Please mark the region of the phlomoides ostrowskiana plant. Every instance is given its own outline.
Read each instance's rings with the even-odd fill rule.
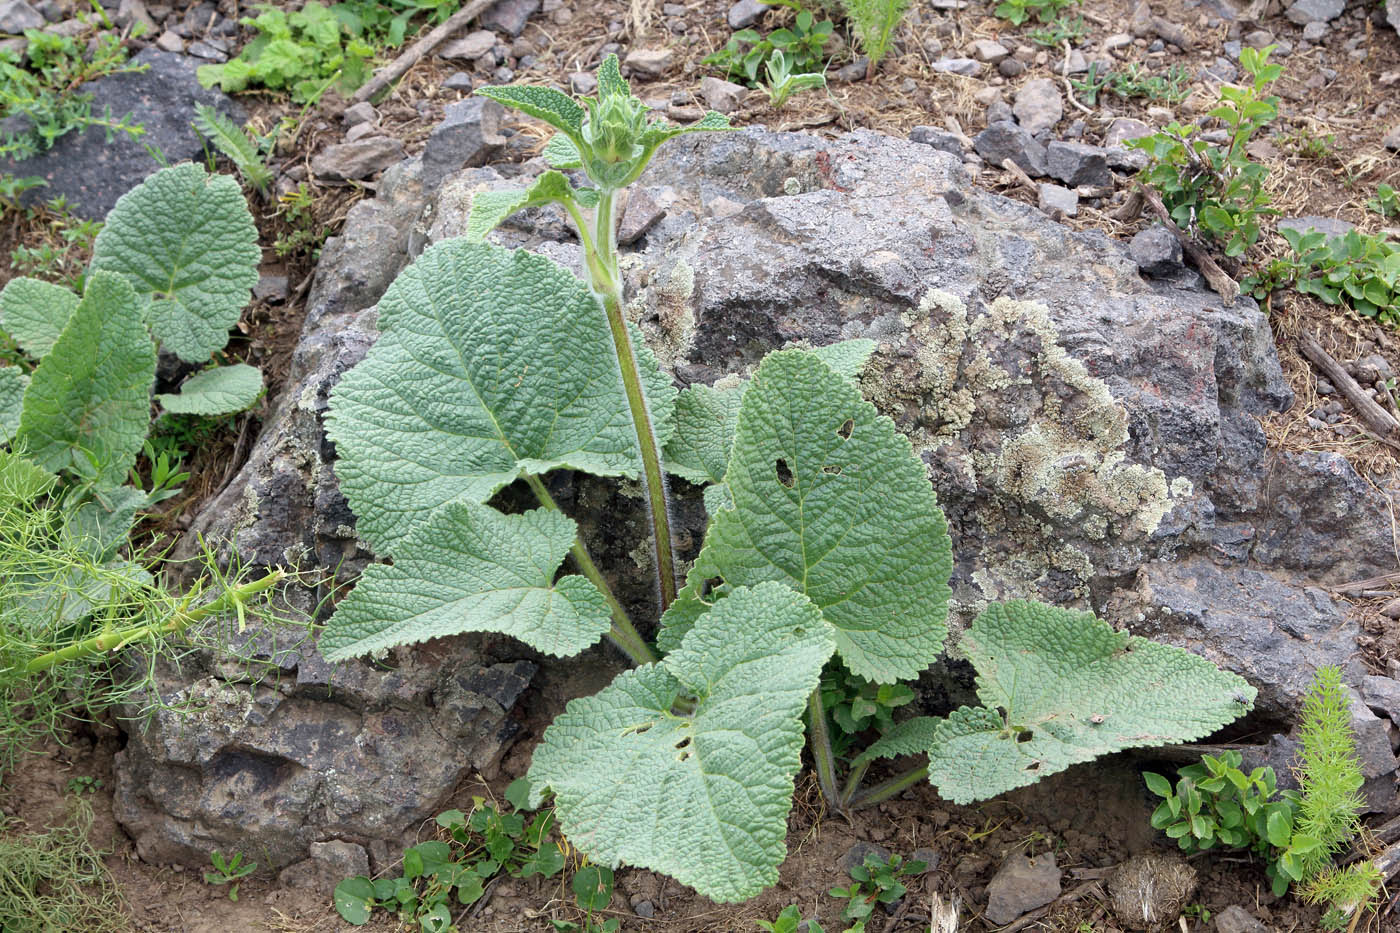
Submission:
[[[435,244],[396,280],[379,303],[380,340],[333,391],[327,428],[338,449],[337,471],[364,539],[393,564],[370,566],[321,634],[321,651],[334,661],[468,630],[507,633],[550,655],[572,655],[607,636],[637,664],[596,695],[575,700],[545,732],[528,772],[534,806],[552,792],[562,831],[596,863],[638,865],[665,872],[720,901],[744,900],[775,881],[785,850],[786,820],[806,732],[824,795],[837,808],[875,803],[927,775],[943,795],[959,802],[985,798],[1113,750],[1200,737],[1236,718],[1252,701],[1253,688],[1192,654],[1119,633],[1087,614],[1022,602],[990,606],[962,641],[979,674],[980,707],[902,723],[857,758],[844,785],[838,784],[818,678],[836,656],[854,674],[882,684],[913,679],[940,655],[947,633],[951,544],[925,468],[893,423],[862,398],[854,379],[875,347],[869,340],[769,354],[744,384],[724,390],[699,385],[677,392],[624,314],[614,229],[618,192],[637,178],[660,143],[680,133],[729,128],[717,113],[683,129],[650,122],[610,55],[598,70],[599,97],[582,102],[546,88],[492,87],[479,92],[543,120],[558,130],[545,151],[558,170],[580,169],[593,186],[580,188],[560,170],[545,172],[525,191],[476,194],[464,237]],[[644,479],[650,509],[662,612],[655,648],[642,638],[545,485],[545,474],[562,469]],[[486,233],[515,210],[546,204],[562,205],[578,229],[588,283],[541,256],[485,244]],[[702,485],[711,519],[702,550],[677,593],[663,471]],[[859,781],[872,760],[926,753],[928,764],[862,793]],[[539,508],[509,515],[483,504],[503,487],[519,481],[534,492]],[[578,573],[556,576],[567,554]]]

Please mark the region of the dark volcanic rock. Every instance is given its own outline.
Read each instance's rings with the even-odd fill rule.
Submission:
[[[25,161],[0,162],[0,169],[18,177],[39,176],[49,184],[26,192],[22,199],[27,204],[63,195],[78,216],[97,219],[104,217],[119,197],[161,167],[148,151],[148,147],[159,150],[168,163],[204,158],[204,143],[192,127],[197,102],[213,106],[241,124],[245,115],[222,91],[202,88],[196,78],[197,59],[148,47],[132,59],[133,64],[149,66],[145,72],[107,76],[85,86],[92,95],[92,114],[100,116],[109,112],[116,121],[129,114],[131,123],[141,125],[145,131],[138,139],[117,131],[109,141],[105,128],[93,127],[65,135],[48,151]]]

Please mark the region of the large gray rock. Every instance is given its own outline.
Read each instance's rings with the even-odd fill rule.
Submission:
[[[147,66],[145,71],[107,76],[84,86],[92,95],[92,113],[100,115],[110,112],[115,121],[129,114],[130,122],[145,128],[139,139],[118,131],[110,137],[102,126],[66,134],[48,151],[22,161],[0,160],[0,170],[18,177],[37,176],[45,179],[48,186],[31,189],[20,198],[27,204],[63,195],[76,215],[97,219],[104,217],[121,195],[161,167],[148,150],[157,149],[169,163],[203,159],[205,150],[202,138],[192,128],[197,103],[209,104],[242,124],[244,112],[220,91],[201,87],[196,78],[197,59],[148,47],[132,59],[135,65]]]
[[[1048,853],[1033,859],[1016,851],[1009,856],[987,886],[988,903],[985,914],[987,920],[996,925],[1008,924],[1030,911],[1048,904],[1060,895],[1062,871],[1056,867],[1054,853]]]
[[[1000,166],[1004,160],[1009,159],[1033,177],[1046,175],[1046,147],[1033,138],[1027,130],[1008,120],[993,122],[974,138],[974,147],[978,155],[993,165]]]
[[[536,670],[517,645],[459,639],[392,653],[389,664],[350,663],[331,668],[298,631],[262,625],[230,638],[227,650],[186,657],[180,670],[158,666],[155,685],[168,704],[192,703],[196,713],[160,712],[131,734],[117,761],[116,816],[133,836],[143,859],[200,867],[212,849],[252,851],[265,868],[281,868],[306,857],[311,843],[339,840],[360,845],[398,835],[431,815],[469,770],[493,769],[518,727],[506,716]],[[321,422],[330,388],[374,341],[372,307],[406,260],[405,248],[425,201],[415,161],[386,172],[377,199],[353,206],[341,235],[326,241],[301,340],[292,358],[285,384],[243,474],[197,518],[181,554],[197,546],[193,536],[211,530],[225,560],[233,550],[254,568],[292,564],[338,571],[340,583],[353,578],[371,556],[355,542],[352,515],[337,490]],[[325,593],[319,588],[291,587],[284,598],[308,613]]]
[[[503,109],[500,104],[483,97],[471,97],[447,105],[444,118],[432,131],[422,154],[422,180],[424,185],[430,188],[438,184],[449,174],[470,166],[480,165],[499,153],[506,140],[499,133],[499,125]]]
[[[991,600],[1024,597],[1095,610],[1139,634],[1162,636],[1245,673],[1260,689],[1266,713],[1288,718],[1314,665],[1339,662],[1354,676],[1355,627],[1314,583],[1353,579],[1391,570],[1387,503],[1338,458],[1269,451],[1257,418],[1291,405],[1267,320],[1247,298],[1227,307],[1189,275],[1145,282],[1124,243],[1054,223],[1033,207],[971,187],[958,157],[927,145],[860,131],[834,140],[750,130],[683,137],[666,147],[641,181],[668,196],[667,209],[623,261],[632,308],[655,354],[687,384],[745,373],[767,352],[795,341],[816,344],[865,335],[879,343],[862,383],[867,396],[912,440],[948,515],[955,547],[953,625],[957,630]],[[342,238],[328,242],[289,377],[244,467],[190,528],[257,568],[300,556],[307,565],[341,568],[346,580],[369,559],[336,483],[321,423],[329,389],[374,339],[372,306],[399,268],[429,242],[461,234],[477,191],[525,185],[544,165],[467,168],[426,194],[413,161],[385,172],[378,197],[353,208]],[[443,722],[421,689],[402,701],[387,673],[355,662],[340,668],[347,682],[326,699],[324,664],[302,646],[283,661],[304,721],[341,722],[349,708],[405,710],[401,757],[359,758],[354,773],[282,745],[268,745],[237,779],[245,722],[232,714],[196,727],[210,734],[197,753],[162,732],[132,742],[118,776],[128,798],[168,785],[131,826],[148,847],[237,831],[243,815],[218,802],[220,790],[263,779],[286,801],[305,793],[285,774],[370,801],[396,785],[386,771],[424,769],[428,785],[410,805],[364,807],[347,833],[326,808],[269,808],[256,831],[290,862],[309,842],[393,835],[433,811],[429,798],[450,788],[450,770],[427,766],[443,749],[428,733]],[[551,476],[552,490],[637,618],[654,618],[652,584],[631,554],[645,537],[646,516],[617,483]],[[551,704],[567,695],[570,675],[606,682],[614,668],[603,650],[580,662],[546,662],[507,639],[461,639],[392,653],[398,675],[427,676],[432,659],[454,658],[437,676],[477,678],[520,659],[541,664]],[[522,212],[492,235],[503,244],[534,249],[576,269],[579,251],[560,211],[549,208]],[[693,555],[706,519],[697,489],[674,483],[680,555]],[[489,741],[452,764],[500,751]],[[190,689],[191,679],[171,679],[162,692]]]

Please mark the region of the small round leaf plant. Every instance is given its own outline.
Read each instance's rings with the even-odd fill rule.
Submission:
[[[333,662],[464,631],[505,633],[544,653],[570,657],[606,637],[637,665],[594,696],[574,700],[545,732],[528,771],[533,806],[552,793],[561,830],[591,860],[606,865],[633,864],[666,873],[719,901],[744,901],[777,881],[804,741],[829,804],[842,810],[879,802],[925,777],[954,802],[983,799],[1117,749],[1200,738],[1238,717],[1254,689],[1195,655],[1118,632],[1090,615],[1026,602],[991,605],[968,630],[962,646],[977,668],[980,707],[906,721],[858,757],[841,782],[818,683],[829,663],[881,685],[914,679],[940,656],[946,639],[953,548],[924,465],[892,423],[863,398],[856,381],[876,345],[861,338],[814,350],[782,349],[768,355],[747,380],[720,390],[699,384],[678,392],[624,311],[616,238],[618,194],[641,175],[658,146],[678,134],[730,128],[718,113],[682,128],[651,121],[609,55],[598,70],[598,97],[581,101],[546,87],[490,87],[477,92],[543,120],[557,131],[544,152],[553,166],[522,191],[475,194],[464,236],[434,244],[390,286],[379,305],[380,338],[332,392],[327,427],[338,451],[337,472],[364,540],[393,563],[371,565],[320,634],[320,650]],[[660,606],[654,643],[644,638],[544,483],[558,469],[643,480],[647,495]],[[542,256],[485,243],[486,234],[516,210],[561,205],[578,230],[587,282]],[[682,580],[675,573],[666,474],[705,488],[710,521],[701,552]],[[861,778],[875,759],[918,754],[929,762],[865,790]],[[508,515],[486,503],[510,484],[524,484],[539,507]]]

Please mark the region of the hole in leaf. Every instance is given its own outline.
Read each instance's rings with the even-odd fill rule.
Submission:
[[[824,474],[833,475],[840,475],[842,472],[842,468],[838,465],[828,464],[823,466],[822,471]]]
[[[707,579],[703,581],[700,588],[699,595],[703,597],[712,593],[720,587],[724,582],[722,577],[716,576]]]
[[[1030,730],[1024,730],[1016,734],[1016,742],[1021,743],[1030,742],[1034,736]]]
[[[787,488],[793,488],[795,480],[790,468],[786,460],[779,458],[775,464],[775,470],[779,483]]]
[[[854,424],[853,419],[847,419],[837,431],[838,436],[845,440],[850,438],[853,432]]]
[[[1040,770],[1041,763],[1038,759],[1030,763],[1024,770],[1030,772],[1034,772]]]
[[[676,743],[674,747],[679,750],[685,750],[691,743],[691,736],[686,736]]]

